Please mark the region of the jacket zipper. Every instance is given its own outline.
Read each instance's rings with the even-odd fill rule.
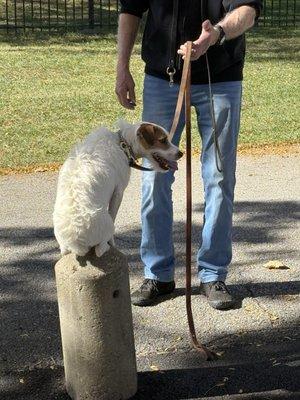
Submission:
[[[176,66],[178,69],[178,56],[176,61],[175,59],[176,57],[176,42],[177,36],[178,14],[178,4],[179,0],[173,0],[173,11],[171,28],[171,32],[170,36],[171,36],[170,46],[169,57],[169,63],[167,68],[166,71],[169,76],[169,83],[170,87],[173,86],[174,82],[174,76],[176,72]]]

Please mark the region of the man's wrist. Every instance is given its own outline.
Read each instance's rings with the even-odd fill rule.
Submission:
[[[212,40],[211,41],[210,46],[212,46],[216,44],[219,38],[219,31],[213,26],[212,36]]]
[[[214,31],[218,33],[218,37],[215,43],[217,45],[221,45],[225,42],[226,38],[225,32],[223,28],[220,24],[217,24],[213,26]]]
[[[117,71],[122,72],[128,72],[129,70],[129,62],[118,62],[117,67]]]

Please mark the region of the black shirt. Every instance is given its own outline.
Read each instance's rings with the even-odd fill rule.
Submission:
[[[176,14],[174,10],[175,0],[121,0],[121,13],[126,13],[141,17],[147,11],[147,17],[142,46],[142,58],[145,62],[145,73],[165,79],[169,79],[167,68],[174,59],[176,72],[174,81],[179,81],[181,76],[182,63],[176,52],[179,46],[189,40],[195,41],[201,33],[202,20],[208,19],[214,24],[220,21],[226,13],[242,5],[248,5],[256,7],[258,16],[262,6],[262,0],[178,0],[178,8]],[[225,42],[223,46],[215,45],[210,47],[207,52],[211,71],[212,82],[234,81],[242,80],[245,51],[245,37],[242,35],[234,39]],[[205,57],[201,56],[198,60],[192,62],[191,79],[193,84],[204,84],[208,82]],[[176,30],[172,29],[175,22]]]

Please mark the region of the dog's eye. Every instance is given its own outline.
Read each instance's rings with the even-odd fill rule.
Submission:
[[[159,143],[166,144],[168,143],[168,139],[167,138],[164,138],[159,140],[161,142]]]

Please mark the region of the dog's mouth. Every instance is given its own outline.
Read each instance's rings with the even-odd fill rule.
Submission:
[[[178,168],[177,162],[176,161],[168,160],[164,158],[156,153],[153,153],[152,156],[154,159],[158,164],[161,169],[166,171],[169,170],[177,170]]]

